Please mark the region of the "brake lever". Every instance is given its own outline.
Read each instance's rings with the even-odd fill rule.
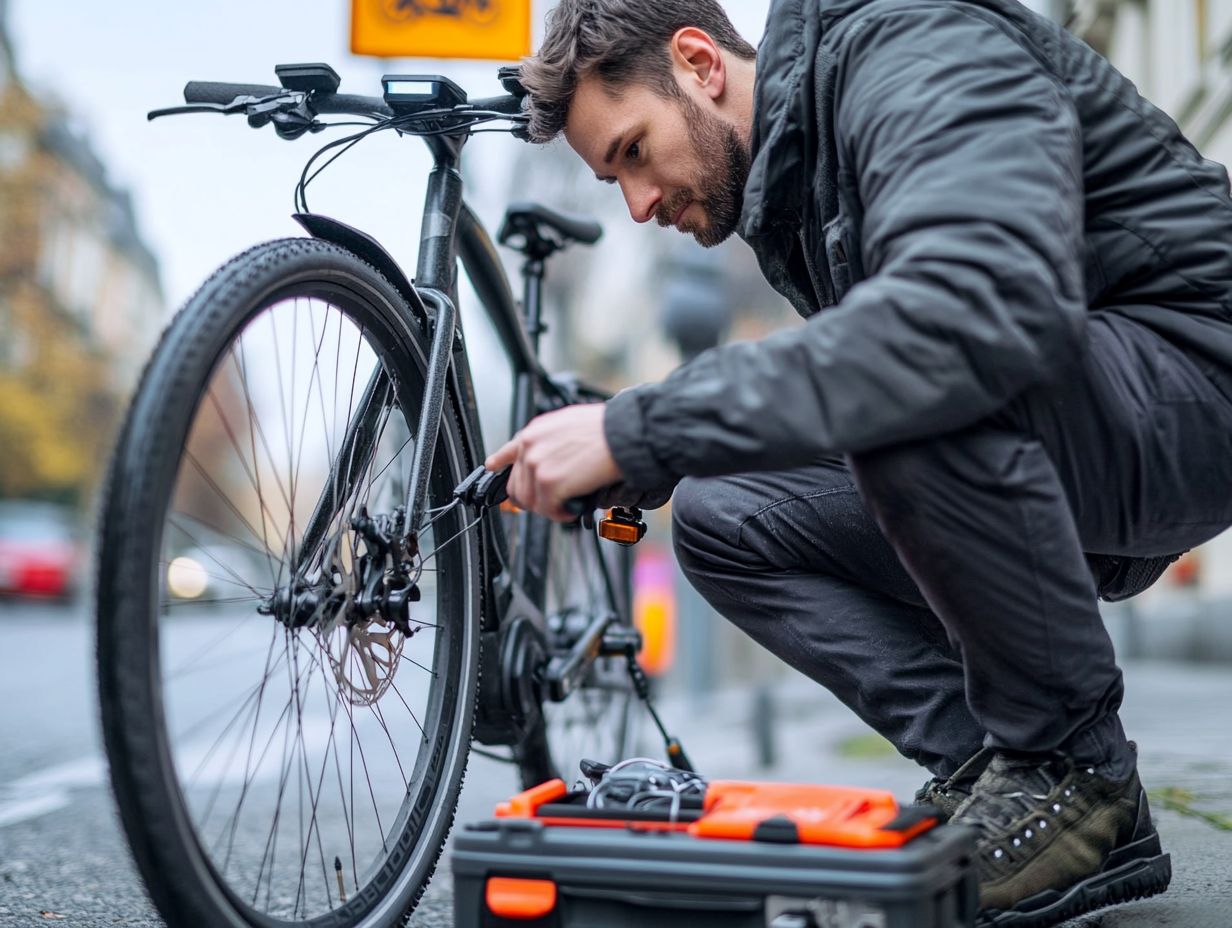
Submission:
[[[228,105],[203,103],[201,104],[192,104],[154,110],[147,113],[147,120],[151,121],[157,118],[188,113],[209,112],[220,113],[225,115],[236,111]]]
[[[498,505],[508,498],[507,483],[512,470],[512,465],[500,471],[489,471],[481,464],[465,478],[453,491],[453,496],[465,504],[473,505],[482,510]]]
[[[277,109],[286,105],[288,97],[299,97],[298,105],[303,105],[305,94],[290,91],[274,96],[260,96],[246,95],[237,97],[228,104],[212,103],[195,103],[154,110],[147,113],[147,121],[166,116],[193,113],[213,113],[229,115],[248,111],[249,107]],[[264,122],[269,121],[268,116]]]
[[[508,499],[507,484],[512,470],[512,466],[493,472],[480,465],[460,483],[453,493],[454,497],[462,502],[483,509],[498,505]],[[594,528],[594,512],[597,508],[598,492],[566,501],[563,508],[574,517],[588,530]]]

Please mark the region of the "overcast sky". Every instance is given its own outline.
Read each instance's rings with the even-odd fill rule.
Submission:
[[[476,97],[500,93],[493,63],[421,61],[383,62],[351,56],[347,50],[350,5],[346,0],[211,0],[199,3],[168,0],[67,0],[10,0],[10,26],[22,75],[38,89],[61,98],[82,124],[115,181],[133,193],[142,233],[160,257],[168,301],[177,306],[216,265],[256,241],[299,232],[291,221],[292,191],[304,161],[327,137],[319,135],[284,143],[270,129],[251,131],[240,117],[185,116],[148,123],[146,110],[180,103],[183,84],[192,78],[275,84],[273,65],[284,62],[325,61],[340,73],[344,92],[378,94],[380,74],[390,71],[447,73]],[[427,159],[422,143],[390,134],[377,135],[344,157],[309,189],[311,206],[373,233],[412,268]],[[468,150],[471,178],[490,179],[489,192],[500,195],[506,174],[502,167],[516,142],[499,135],[477,137]],[[725,5],[738,29],[755,43],[761,34],[769,0],[729,0]],[[477,209],[491,222],[499,216],[498,198],[478,195]],[[546,6],[538,4],[533,17],[538,33]]]

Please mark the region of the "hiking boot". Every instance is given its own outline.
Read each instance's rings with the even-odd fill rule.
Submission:
[[[915,793],[914,804],[931,806],[938,814],[939,823],[943,824],[949,820],[961,803],[971,795],[971,789],[990,761],[994,752],[986,748],[978,752],[961,765],[953,774],[946,778],[932,777]]]
[[[979,833],[976,858],[980,885],[979,927],[1044,928],[1109,905],[1164,892],[1171,877],[1170,855],[1164,854],[1136,771],[1120,782],[1102,777],[1091,767],[1079,767],[1066,760],[996,754],[973,788],[971,796],[956,810],[952,822],[975,827]]]

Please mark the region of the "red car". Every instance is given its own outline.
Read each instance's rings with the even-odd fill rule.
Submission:
[[[81,555],[75,524],[70,511],[56,504],[20,501],[0,501],[0,594],[11,594],[63,598],[72,594],[77,578]]]

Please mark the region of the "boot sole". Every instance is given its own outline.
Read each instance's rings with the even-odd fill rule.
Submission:
[[[1141,857],[1088,878],[1062,894],[1050,891],[1025,900],[1013,909],[980,913],[976,923],[977,928],[1047,928],[1102,908],[1156,895],[1167,890],[1171,877],[1171,857],[1166,853],[1151,857]]]

